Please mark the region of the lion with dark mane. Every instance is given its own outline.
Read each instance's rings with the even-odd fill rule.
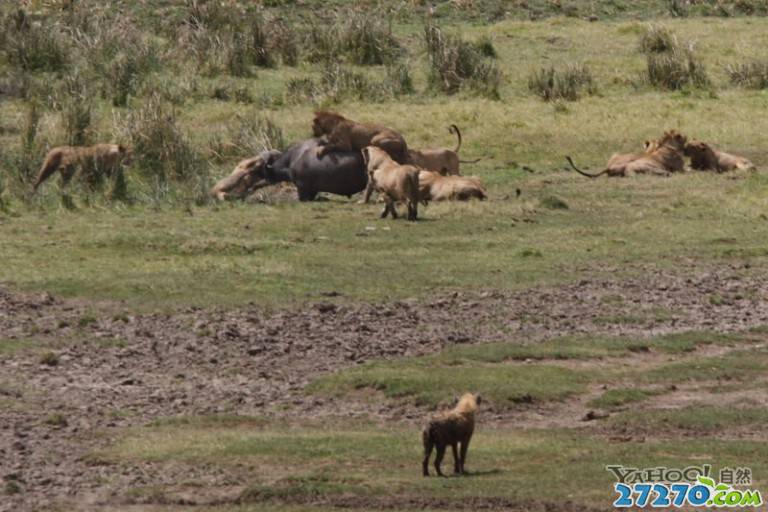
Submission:
[[[333,151],[359,151],[368,146],[376,146],[387,152],[397,163],[404,164],[407,158],[407,145],[402,135],[391,129],[380,125],[359,123],[351,120],[335,112],[320,111],[315,113],[312,128],[315,137],[325,137],[325,141],[318,151],[318,156],[323,156]]]

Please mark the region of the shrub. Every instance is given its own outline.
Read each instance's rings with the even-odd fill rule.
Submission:
[[[192,145],[176,124],[175,113],[163,104],[159,94],[153,93],[140,109],[132,111],[121,119],[125,136],[130,142],[133,152],[134,166],[144,178],[149,179],[155,192],[162,192],[169,181],[179,181],[192,180],[202,172],[202,162]]]
[[[768,88],[768,60],[763,60],[759,61],[754,61],[726,67],[726,70],[732,83],[741,86],[753,89],[764,89]]]
[[[667,0],[667,4],[668,10],[671,15],[675,17],[687,17],[689,12],[689,0]]]
[[[355,11],[349,17],[342,35],[342,45],[354,64],[363,65],[380,65],[393,62],[401,52],[402,48],[392,34],[391,25],[385,27],[384,20],[389,18],[382,16],[372,16],[370,12]]]
[[[279,54],[281,56],[282,64],[289,66],[296,66],[299,61],[299,41],[296,33],[283,22],[275,21],[271,44]]]
[[[385,80],[391,91],[392,95],[396,97],[403,95],[413,94],[415,90],[408,66],[404,64],[398,64],[396,65],[388,66],[386,70],[386,76]]]
[[[665,53],[673,50],[678,46],[677,39],[674,33],[662,25],[649,25],[640,40],[640,48],[642,52],[647,54],[656,53]]]
[[[59,71],[65,68],[68,61],[68,49],[66,45],[59,26],[54,24],[49,18],[44,19],[42,24],[33,24],[23,9],[19,9],[9,13],[5,18],[0,29],[4,34],[0,37],[0,49],[4,54],[9,63],[16,66],[25,71]]]
[[[315,103],[318,97],[322,94],[314,80],[309,77],[304,77],[302,78],[291,78],[286,84],[285,96],[287,101],[291,103],[301,103],[310,102]]]
[[[703,64],[690,48],[682,48],[678,46],[669,52],[647,55],[647,78],[650,84],[656,87],[669,90],[678,90],[686,87],[707,88],[711,87],[712,83]]]
[[[482,36],[479,40],[475,42],[475,46],[480,53],[485,57],[492,58],[497,58],[498,55],[492,40],[489,36]]]
[[[678,90],[685,87],[710,88],[712,84],[703,63],[693,51],[692,45],[682,45],[674,34],[664,27],[651,25],[640,39],[640,48],[646,55],[647,64],[645,78],[652,86],[663,89],[672,90]]]
[[[316,22],[312,21],[309,25],[304,44],[307,59],[310,63],[331,62],[337,59],[342,53],[342,39],[339,28],[336,23],[320,22]]]
[[[426,24],[424,33],[430,67],[429,80],[431,85],[449,94],[456,93],[466,85],[471,89],[486,96],[497,99],[501,76],[500,72],[493,63],[488,61],[473,44],[465,41],[458,37],[444,34],[441,29],[434,25]]]
[[[76,69],[64,78],[63,85],[56,103],[61,112],[63,129],[67,145],[80,146],[88,144],[90,139],[89,129],[91,124],[93,104],[92,94],[87,79],[81,74],[80,69]]]
[[[528,81],[528,87],[530,91],[536,94],[546,101],[552,101],[560,99],[571,101],[578,101],[583,91],[593,95],[596,90],[591,73],[587,67],[579,65],[570,65],[561,71],[553,67],[542,68],[532,74]]]

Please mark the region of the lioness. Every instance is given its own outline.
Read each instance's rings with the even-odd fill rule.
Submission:
[[[61,146],[51,149],[47,154],[33,186],[33,192],[54,173],[59,170],[66,185],[76,173],[77,167],[81,167],[81,175],[89,180],[102,175],[111,176],[122,163],[128,164],[130,159],[130,151],[120,144],[97,144],[92,146]]]
[[[320,111],[315,113],[312,129],[315,137],[326,137],[326,141],[318,150],[318,156],[322,157],[333,150],[344,151],[361,150],[368,146],[376,146],[387,152],[392,159],[401,164],[406,163],[407,153],[407,145],[403,137],[395,131],[380,125],[358,123],[334,112]]]
[[[401,165],[396,162],[381,148],[374,146],[368,146],[362,151],[368,174],[368,182],[365,194],[365,203],[375,189],[385,201],[385,207],[380,218],[385,218],[390,212],[393,218],[397,218],[396,202],[405,202],[408,210],[407,219],[411,221],[417,221],[417,209],[419,198],[419,169],[410,165]]]
[[[433,448],[437,449],[434,464],[437,474],[443,476],[440,466],[445,453],[446,447],[450,445],[452,449],[454,462],[454,474],[465,474],[465,464],[468,447],[475,427],[475,414],[482,401],[481,396],[466,392],[457,402],[456,406],[452,410],[437,414],[430,419],[422,432],[422,438],[424,450],[424,457],[422,463],[423,476],[429,476],[429,461]],[[457,448],[459,442],[461,446],[459,455]]]
[[[419,174],[419,197],[422,202],[432,201],[453,200],[468,200],[474,197],[483,200],[487,198],[485,190],[479,178],[475,176],[444,176],[437,172],[431,171],[421,170]]]
[[[638,174],[649,174],[667,176],[673,172],[682,172],[684,168],[683,153],[687,139],[684,135],[673,129],[664,133],[663,137],[657,141],[657,145],[652,141],[646,141],[646,152],[641,154],[614,154],[609,160],[604,170],[595,174],[589,174],[577,168],[570,156],[566,156],[567,161],[578,173],[591,178],[595,178],[605,174],[612,177],[626,177]]]
[[[462,138],[458,127],[453,123],[449,128],[449,132],[456,134],[458,140],[455,151],[448,148],[426,148],[418,150],[413,150],[409,149],[407,152],[407,163],[431,171],[435,171],[445,175],[456,175],[460,174],[459,167],[461,163],[477,163],[480,159],[465,161],[460,160],[458,153],[462,144]]]
[[[693,140],[686,144],[684,151],[685,156],[691,157],[691,167],[696,170],[713,170],[721,173],[736,170],[756,170],[754,164],[748,159],[717,150],[713,148],[703,141]]]
[[[257,189],[273,183],[266,178],[265,165],[275,160],[281,153],[275,150],[271,150],[263,153],[258,156],[247,159],[242,161],[238,164],[230,175],[218,181],[214,187],[210,191],[211,196],[221,201],[237,199],[245,199]]]

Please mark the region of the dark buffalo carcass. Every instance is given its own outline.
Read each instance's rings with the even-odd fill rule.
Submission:
[[[263,169],[264,176],[269,183],[290,181],[297,187],[299,201],[313,201],[319,192],[323,192],[350,197],[366,188],[368,178],[361,153],[357,151],[335,151],[318,158],[317,149],[320,145],[320,139],[314,138],[296,143],[285,150],[280,157],[265,165]]]

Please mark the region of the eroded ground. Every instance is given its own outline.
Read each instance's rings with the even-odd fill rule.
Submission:
[[[586,279],[570,285],[511,293],[492,292],[456,293],[426,302],[402,301],[389,304],[349,304],[334,298],[302,308],[269,311],[254,306],[231,311],[189,309],[166,315],[130,315],[113,304],[91,304],[45,296],[0,291],[0,470],[8,492],[0,510],[34,510],[63,503],[89,508],[161,504],[235,504],[252,482],[265,476],[247,464],[192,463],[184,459],[123,456],[114,446],[143,434],[135,430],[168,417],[218,418],[242,415],[245,426],[262,424],[311,425],[324,422],[366,421],[371,428],[413,433],[413,453],[418,453],[417,423],[434,404],[427,399],[389,396],[385,374],[377,392],[363,382],[347,390],[342,371],[339,383],[331,373],[375,360],[408,361],[443,353],[487,365],[487,371],[547,368],[569,372],[575,392],[553,398],[537,388],[509,397],[493,390],[479,420],[490,432],[565,429],[617,443],[641,443],[659,439],[764,440],[765,424],[753,411],[766,407],[765,344],[768,338],[759,328],[768,324],[768,277],[735,267],[667,271],[644,269],[640,278],[624,281]],[[250,494],[253,503],[318,504],[332,507],[445,508],[445,497],[386,497],[322,492],[296,495]],[[449,500],[456,508],[551,510],[543,501],[484,496]],[[752,410],[729,423],[664,416],[665,411],[684,411],[691,406],[710,408],[714,417],[722,417],[722,408]],[[640,340],[614,351],[604,336]],[[602,343],[579,354],[579,340],[601,337]],[[655,343],[660,336],[691,331],[703,333]],[[509,346],[523,349],[490,356],[481,350],[506,350]],[[583,510],[559,500],[553,510]],[[572,344],[556,342],[565,336],[575,337]],[[418,475],[417,454],[409,471]]]

